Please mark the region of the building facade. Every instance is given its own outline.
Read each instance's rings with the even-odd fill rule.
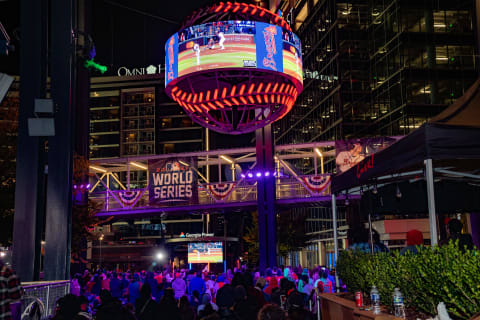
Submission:
[[[462,95],[477,78],[478,68],[475,56],[475,4],[473,0],[463,1],[357,0],[353,1],[337,0],[288,0],[284,1],[271,1],[271,10],[280,10],[302,41],[304,74],[304,89],[289,115],[273,125],[276,144],[287,144],[377,136],[399,136],[407,134],[444,109]],[[326,207],[300,209],[307,217],[307,229],[312,237],[311,245],[294,254],[299,262],[310,265],[311,259],[316,264],[331,265],[328,248],[332,247],[331,209]],[[339,217],[340,237],[348,238],[343,233],[353,222],[353,215],[348,213],[355,208],[339,207]],[[326,161],[325,171],[336,173],[335,161]],[[339,248],[345,248],[348,242],[340,239]],[[303,164],[299,162],[295,166],[301,170]]]

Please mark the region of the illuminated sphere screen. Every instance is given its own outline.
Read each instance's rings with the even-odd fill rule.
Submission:
[[[208,23],[187,28],[171,36],[166,45],[166,85],[178,78],[195,72],[226,68],[255,68],[278,72],[282,72],[303,82],[301,47],[299,38],[292,32],[277,26],[261,22],[249,21],[227,21]]]
[[[303,89],[302,50],[300,40],[292,31],[284,19],[262,8],[242,3],[228,3],[215,5],[203,10],[212,16],[203,21],[194,20],[169,38],[165,46],[166,57],[165,78],[166,93],[185,110],[192,120],[205,127],[221,133],[234,134],[241,134],[254,131],[282,118],[291,110],[298,96]],[[240,12],[244,20],[239,20],[231,18]],[[216,17],[226,19],[221,21],[215,21]],[[230,12],[230,16],[222,17]],[[251,16],[252,20],[244,19]]]
[[[188,244],[188,263],[219,263],[223,262],[223,246],[222,242],[193,242]]]

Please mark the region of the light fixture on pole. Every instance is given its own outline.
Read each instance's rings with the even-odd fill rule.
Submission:
[[[323,155],[319,148],[314,148],[315,151],[320,158],[321,164],[321,173],[324,174],[324,162]]]
[[[396,186],[396,190],[395,194],[396,198],[400,199],[402,196],[402,194],[398,184]]]
[[[377,195],[375,194],[379,194],[378,193],[377,185],[375,184],[372,190],[372,194]]]
[[[148,167],[142,164],[134,162],[130,162],[130,165],[134,166],[141,169],[146,170],[148,169]]]
[[[99,237],[99,241],[100,247],[99,245],[100,250],[99,261],[99,266],[101,270],[102,262],[102,242],[104,238],[104,234],[101,234]]]

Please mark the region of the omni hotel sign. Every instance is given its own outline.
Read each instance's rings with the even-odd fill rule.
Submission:
[[[160,74],[162,71],[161,63],[157,65],[150,65],[145,67],[135,68],[128,68],[123,66],[118,68],[117,71],[117,75],[120,76],[132,76],[147,75]]]

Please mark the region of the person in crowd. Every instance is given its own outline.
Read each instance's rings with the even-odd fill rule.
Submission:
[[[257,307],[255,299],[248,299],[247,292],[243,285],[237,285],[234,289],[234,305],[233,309],[237,317],[242,320],[254,319],[257,312]]]
[[[95,295],[97,296],[100,294],[101,288],[101,280],[99,274],[95,274],[90,282],[91,282],[90,288],[90,292]]]
[[[80,301],[78,297],[72,294],[68,294],[58,300],[56,304],[55,313],[52,319],[55,320],[67,320],[74,319],[81,310],[80,307]],[[4,318],[0,318],[1,320],[6,319]]]
[[[264,287],[265,289],[266,282],[265,278],[261,277],[259,277],[256,281],[255,289],[259,291],[259,292],[263,294],[265,303],[270,302],[270,295],[264,292]]]
[[[265,304],[260,310],[257,316],[257,320],[285,320],[288,318],[287,317],[284,311],[278,305],[274,304]]]
[[[264,292],[270,296],[271,296],[273,291],[275,288],[279,288],[278,283],[276,276],[271,276],[269,282],[268,286],[265,288]]]
[[[113,298],[110,292],[106,290],[101,290],[99,297],[100,297],[100,304],[97,309],[95,316],[96,320],[112,320],[116,319],[121,318],[124,311],[122,307],[121,302],[117,299]]]
[[[123,294],[123,285],[122,280],[119,279],[117,274],[115,271],[112,275],[112,277],[110,283],[110,291],[113,297],[118,299],[122,299],[121,298]]]
[[[218,314],[219,314],[221,320],[238,320],[231,308],[233,307],[234,303],[234,295],[233,288],[230,284],[226,284],[219,289],[217,293],[217,297],[216,302],[219,308]]]
[[[451,219],[448,223],[448,227],[447,232],[449,235],[448,240],[457,241],[458,239],[458,245],[460,249],[460,250],[464,251],[465,249],[472,250],[474,247],[472,236],[470,234],[461,232],[463,227],[463,225],[461,221],[457,219]]]
[[[209,305],[210,305],[212,310],[217,311],[218,311],[218,306],[213,302],[212,301],[211,296],[207,293],[205,293],[202,295],[201,304],[198,306],[197,311],[200,316],[201,311],[205,309]],[[206,314],[202,315],[205,316],[206,316]]]
[[[151,288],[148,282],[144,283],[140,290],[140,297],[136,299],[135,304],[135,314],[138,320],[151,320],[156,319],[158,312],[158,306],[156,302],[152,299],[152,295]]]
[[[110,290],[110,280],[107,274],[105,273],[104,272],[101,276],[102,281],[101,284],[102,289],[106,290]]]
[[[313,314],[307,310],[305,308],[304,302],[305,300],[303,295],[297,291],[293,291],[288,297],[288,320],[313,320]]]
[[[206,282],[206,292],[210,294],[212,298],[212,301],[216,296],[216,292],[218,291],[219,287],[215,280],[216,279],[215,275],[211,274]]]
[[[421,250],[423,246],[424,242],[423,233],[418,230],[414,229],[407,231],[406,238],[406,242],[407,246],[401,249],[400,254],[403,255],[408,252],[412,253],[413,254],[417,254],[419,250]]]
[[[158,314],[162,316],[162,318],[172,320],[180,320],[180,314],[174,295],[173,289],[169,288],[168,288],[164,290],[164,294],[159,303],[159,309]]]
[[[319,280],[316,281],[321,282],[322,282],[323,290],[324,293],[334,293],[334,289],[333,284],[329,278],[328,279],[328,275],[326,272],[322,272]],[[318,288],[318,284],[317,282],[317,286]]]
[[[176,273],[176,275],[175,279],[172,283],[172,287],[174,291],[174,295],[177,300],[184,296],[186,292],[186,284],[182,277],[180,273]]]
[[[191,306],[189,302],[188,297],[184,296],[182,296],[179,300],[179,307],[178,305],[181,320],[194,320],[196,319],[196,315],[195,311]]]
[[[147,272],[145,280],[145,284],[149,283],[148,284],[150,287],[152,296],[155,301],[160,301],[161,295],[161,286],[154,277],[154,276],[153,272],[149,272],[151,271]]]
[[[368,230],[362,227],[354,229],[353,228],[352,237],[352,245],[349,246],[349,250],[359,250],[366,253],[371,253],[371,249],[372,245],[370,241],[369,236]],[[374,253],[382,252],[382,248],[381,248],[377,245],[374,242],[373,246],[374,250]]]
[[[378,232],[374,230],[372,230],[373,234],[372,233],[374,244],[379,250],[381,252],[389,252],[389,250],[385,244],[380,240],[380,236]]]
[[[192,296],[191,294],[190,302],[191,306],[196,310],[200,304],[200,295],[198,291],[199,290],[194,290]]]
[[[188,286],[188,291],[191,295],[196,289],[200,295],[206,292],[206,285],[204,280],[202,279],[202,275],[200,271],[199,271],[193,279],[192,278]]]
[[[302,281],[304,284],[301,292],[305,294],[308,297],[310,297],[314,288],[307,274],[302,274]],[[299,291],[300,293],[300,288]]]
[[[138,273],[136,273],[133,275],[133,279],[131,283],[129,284],[128,289],[129,302],[135,305],[135,303],[136,299],[140,297],[140,290],[141,286],[140,277]]]
[[[121,273],[120,276],[121,281],[122,285],[122,295],[125,296],[126,296],[128,290],[129,284],[129,280],[127,279],[127,275],[125,273]]]

